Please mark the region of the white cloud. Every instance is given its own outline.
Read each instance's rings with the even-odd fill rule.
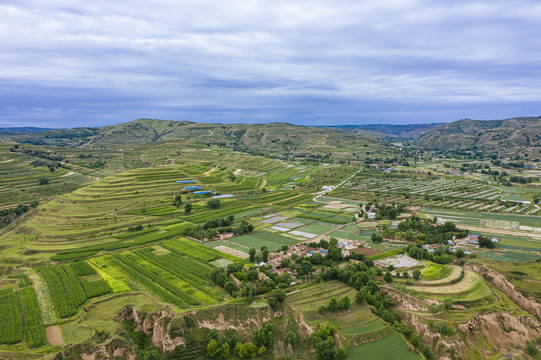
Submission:
[[[437,2],[424,0],[322,1],[164,1],[96,1],[74,5],[72,1],[3,1],[0,8],[4,16],[0,28],[0,82],[20,97],[29,89],[47,89],[51,109],[50,116],[66,116],[60,109],[85,118],[99,114],[99,107],[108,112],[115,110],[119,117],[133,99],[145,98],[144,108],[160,113],[170,108],[214,106],[250,110],[256,104],[267,109],[281,108],[295,99],[310,112],[318,109],[320,99],[354,103],[359,101],[410,102],[418,104],[438,103],[442,106],[493,102],[514,104],[537,101],[541,96],[538,79],[541,68],[541,30],[538,26],[541,5],[533,1],[471,1]],[[78,95],[70,96],[68,105],[62,97],[65,89],[74,89]],[[117,104],[104,105],[103,93],[109,94]],[[32,117],[32,111],[26,112],[21,109],[20,115]],[[39,107],[44,104],[28,103],[29,109]],[[63,89],[55,98],[55,89]],[[96,112],[88,112],[95,104]],[[347,108],[336,112],[347,113]],[[134,109],[142,104],[136,101]]]

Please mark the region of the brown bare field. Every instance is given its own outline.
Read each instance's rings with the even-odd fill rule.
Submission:
[[[64,343],[63,335],[59,326],[53,325],[55,326],[49,326],[45,328],[46,336],[48,342],[52,345],[63,345]]]

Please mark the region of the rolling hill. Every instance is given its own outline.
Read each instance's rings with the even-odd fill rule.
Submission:
[[[402,125],[380,124],[356,125],[343,125],[335,126],[334,128],[349,130],[362,135],[386,139],[390,141],[407,140],[414,139],[434,129],[436,129],[444,125],[444,123],[434,123],[430,124],[408,124]]]
[[[541,117],[520,117],[503,120],[477,120],[465,119],[446,124],[428,132],[416,139],[415,143],[426,148],[440,150],[472,150],[479,149],[491,153],[496,153],[504,155],[517,155],[525,157],[530,156],[539,157],[541,148]]]
[[[38,133],[31,133],[13,136],[13,141],[41,145],[89,148],[116,146],[132,146],[160,142],[176,142],[181,141],[203,146],[217,145],[264,156],[308,158],[323,160],[331,156],[340,160],[354,160],[360,156],[361,151],[363,156],[372,154],[385,155],[394,151],[393,147],[383,140],[372,138],[350,131],[342,129],[300,126],[284,123],[254,124],[229,124],[197,123],[186,121],[173,121],[146,119],[140,119],[127,123],[97,128],[80,128],[52,130]]]

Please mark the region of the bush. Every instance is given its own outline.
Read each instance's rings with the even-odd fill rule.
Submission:
[[[524,348],[524,352],[529,355],[533,357],[537,355],[539,353],[537,349],[536,344],[534,340],[527,340]]]
[[[207,201],[207,206],[211,209],[215,209],[220,208],[221,204],[220,200],[218,199],[210,199],[208,200]]]

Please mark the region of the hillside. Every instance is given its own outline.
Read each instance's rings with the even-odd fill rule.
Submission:
[[[346,160],[356,160],[359,148],[367,148],[369,153],[385,154],[393,151],[392,147],[384,141],[367,137],[350,131],[339,129],[300,126],[284,123],[256,124],[227,124],[197,123],[185,121],[170,121],[146,119],[140,119],[127,123],[97,128],[79,128],[56,130],[13,136],[16,142],[40,145],[66,146],[88,148],[115,146],[131,146],[150,143],[183,140],[201,146],[216,145],[267,156],[312,158],[323,160],[331,155],[336,158]]]
[[[432,130],[416,139],[415,143],[429,149],[446,150],[464,150],[481,149],[488,152],[501,153],[505,155],[522,154],[538,157],[541,149],[541,118],[524,117],[501,120],[492,120],[488,121],[465,119],[446,124],[436,129]]]
[[[444,123],[434,123],[430,124],[409,124],[401,125],[379,124],[357,125],[341,125],[334,127],[339,129],[349,130],[362,135],[386,139],[387,140],[409,140],[414,139],[430,131],[438,128],[444,125]]]

